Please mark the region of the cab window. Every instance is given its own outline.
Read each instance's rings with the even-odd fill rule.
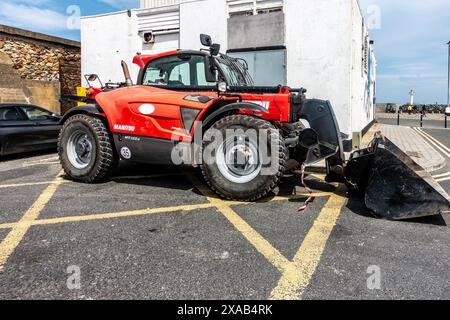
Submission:
[[[205,68],[205,56],[199,55],[180,54],[161,58],[150,62],[147,66],[144,74],[143,81],[143,85],[160,85],[193,86],[214,86],[216,83],[210,83],[206,81]]]

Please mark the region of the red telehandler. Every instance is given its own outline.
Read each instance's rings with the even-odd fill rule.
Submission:
[[[130,161],[154,164],[188,164],[200,168],[207,183],[220,197],[233,200],[254,201],[267,196],[277,185],[291,159],[297,163],[310,165],[326,159],[327,181],[345,183],[351,191],[362,195],[368,208],[379,217],[398,220],[439,214],[450,210],[449,197],[427,172],[386,138],[378,134],[367,149],[353,152],[349,160],[345,159],[343,137],[330,102],[305,97],[306,90],[280,86],[274,87],[256,87],[248,72],[246,62],[220,53],[220,45],[212,43],[210,36],[201,35],[201,44],[208,48],[197,51],[178,50],[152,55],[137,55],[133,62],[140,67],[137,85],[133,85],[127,65],[122,62],[126,83],[87,89],[87,97],[79,99],[89,104],[71,109],[63,118],[58,149],[61,163],[67,176],[74,180],[89,183],[100,181],[108,177],[119,161]],[[89,80],[95,80],[95,75],[91,75]]]

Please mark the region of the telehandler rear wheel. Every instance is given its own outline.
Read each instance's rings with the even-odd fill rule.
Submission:
[[[117,165],[117,157],[114,151],[112,143],[112,139],[105,124],[100,119],[82,114],[78,114],[69,118],[64,124],[59,137],[58,144],[58,151],[61,164],[67,176],[74,180],[87,183],[101,181],[110,175]]]
[[[229,200],[254,201],[264,197],[276,187],[284,172],[287,159],[287,151],[280,133],[271,123],[256,117],[244,115],[234,115],[220,119],[205,133],[203,145],[203,163],[201,167],[204,178],[211,188],[215,192],[221,197]]]

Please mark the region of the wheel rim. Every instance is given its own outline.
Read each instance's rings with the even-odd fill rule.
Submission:
[[[260,174],[262,167],[261,159],[257,143],[245,136],[236,136],[228,139],[221,144],[217,151],[217,165],[219,170],[225,178],[232,182],[240,184],[248,183],[256,178]]]
[[[68,158],[70,162],[75,168],[80,169],[84,169],[89,166],[92,159],[93,151],[93,141],[91,136],[86,132],[81,130],[77,130],[71,134],[68,140],[67,145],[67,152]]]

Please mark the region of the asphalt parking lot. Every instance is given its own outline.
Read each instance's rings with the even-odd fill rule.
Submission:
[[[450,231],[442,217],[425,218],[409,222],[394,222],[375,219],[365,208],[360,199],[348,199],[344,187],[322,183],[323,174],[317,169],[305,178],[315,194],[314,202],[303,212],[297,212],[305,199],[305,191],[297,175],[286,177],[278,190],[269,198],[257,203],[224,202],[212,195],[195,170],[148,166],[122,167],[110,181],[91,186],[65,180],[55,154],[49,153],[23,158],[7,159],[0,164],[0,299],[332,299],[450,299]],[[450,184],[442,185],[449,190]]]

